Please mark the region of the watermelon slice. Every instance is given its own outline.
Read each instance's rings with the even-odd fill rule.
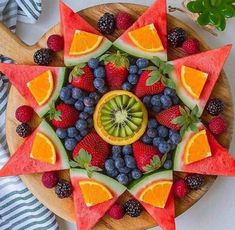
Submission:
[[[71,169],[70,172],[71,181],[73,186],[73,194],[75,209],[76,221],[77,225],[77,229],[85,230],[89,230],[102,218],[111,206],[115,203],[118,198],[127,188],[120,184],[115,180],[105,175],[95,172],[92,173],[92,178],[89,178],[86,171],[82,169]],[[94,180],[101,183],[107,187],[112,192],[113,198],[103,203],[95,205],[96,206],[87,207],[83,200],[83,198],[79,184],[80,180]]]
[[[153,218],[159,225],[163,230],[175,230],[175,209],[174,204],[173,191],[171,191],[166,204],[164,208],[158,208],[150,205],[141,201],[140,201],[143,206],[146,210]],[[172,181],[173,179],[173,173],[170,169],[165,171],[159,171],[145,176],[139,180],[132,183],[129,187],[129,191],[138,201],[140,193],[146,188],[146,187],[154,182],[158,181],[167,180]]]
[[[221,146],[215,138],[210,132],[202,123],[199,123],[198,128],[199,126],[199,130],[206,129],[207,136],[208,140],[211,150],[212,156],[209,157],[199,161],[186,165],[183,160],[184,156],[184,150],[186,146],[186,145],[190,139],[195,133],[192,131],[188,131],[184,136],[183,140],[177,147],[176,152],[174,158],[174,170],[177,171],[181,171],[191,173],[195,173],[209,175],[233,176],[235,176],[235,160],[228,152],[225,148]]]
[[[63,145],[50,125],[44,120],[43,120],[36,130],[28,137],[9,160],[3,167],[0,171],[0,176],[11,176],[16,175],[36,173],[50,171],[61,170],[69,168],[69,161],[66,150],[64,149]],[[56,149],[56,163],[52,164],[44,163],[30,158],[30,154],[32,147],[34,138],[37,132],[41,132],[51,140],[54,145]]]
[[[166,4],[166,0],[156,0],[146,11],[143,15],[139,17],[135,23],[116,40],[113,44],[115,47],[130,54],[134,56],[141,57],[149,59],[153,59],[153,56],[157,56],[163,60],[167,60],[167,21]],[[154,24],[155,28],[157,31],[164,48],[164,50],[159,52],[147,52],[136,47],[130,39],[128,35],[128,31],[129,32],[150,24]]]
[[[232,46],[230,45],[223,46],[224,47],[204,52],[194,55],[175,60],[170,62],[174,67],[174,68],[170,76],[176,83],[176,90],[178,95],[185,105],[192,109],[197,105],[199,109],[201,115],[207,102],[216,83],[218,79],[219,75],[228,56]],[[208,78],[201,93],[200,98],[198,99],[193,98],[186,90],[183,86],[181,80],[181,69],[182,65],[200,70],[200,71],[208,73]]]
[[[40,117],[44,116],[48,111],[50,108],[51,103],[57,99],[59,95],[61,89],[64,83],[67,79],[68,77],[68,73],[65,67],[60,67],[37,66],[20,65],[14,64],[6,64],[0,63],[0,72],[3,72],[14,86],[15,86],[21,95],[25,98],[27,102],[35,111]],[[49,70],[50,70],[53,76],[53,80],[54,88],[52,93],[50,97],[46,103],[40,106],[38,104],[29,90],[27,86],[27,83],[36,77],[44,72],[48,71]]]
[[[93,51],[87,54],[76,56],[69,55],[70,48],[74,34],[75,30],[79,30],[91,33],[98,35],[102,34],[93,27],[78,14],[74,12],[65,4],[61,1],[60,2],[60,10],[61,24],[64,37],[64,62],[66,66],[72,66],[77,65],[77,64],[86,62],[91,58],[95,58],[100,56],[101,55],[111,47],[112,43],[111,41],[104,37],[101,43],[96,50]]]

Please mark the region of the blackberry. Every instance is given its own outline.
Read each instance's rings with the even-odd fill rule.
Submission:
[[[133,199],[126,201],[124,205],[124,209],[127,215],[131,216],[132,217],[136,217],[140,216],[141,213],[143,209],[141,204],[137,200]]]
[[[186,176],[184,179],[189,189],[193,190],[197,190],[201,188],[205,181],[205,179],[203,175],[196,174],[193,174]]]
[[[60,199],[69,197],[72,193],[72,186],[70,182],[63,179],[60,179],[56,186],[55,187],[55,192]]]
[[[216,116],[220,114],[222,111],[223,113],[224,108],[224,104],[223,101],[219,100],[221,99],[215,98],[214,99],[210,99],[207,105],[206,110],[208,113],[214,116]]]
[[[34,53],[34,62],[39,65],[47,65],[51,63],[52,61],[53,55],[53,51],[50,49],[46,48],[42,48],[38,50]]]
[[[115,28],[115,20],[114,15],[109,13],[106,13],[98,20],[97,25],[100,31],[104,34],[112,34],[114,32]]]
[[[175,48],[181,46],[186,39],[186,32],[181,28],[178,27],[171,29],[168,34],[168,42],[171,46]]]
[[[26,123],[21,123],[23,124],[18,125],[16,129],[17,134],[21,137],[24,138],[30,135],[32,131],[30,126]]]

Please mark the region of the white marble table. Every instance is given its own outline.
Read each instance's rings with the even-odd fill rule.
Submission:
[[[178,230],[220,230],[224,229],[229,230],[235,229],[235,179],[231,178],[219,177],[216,181],[207,194],[188,211],[176,219]],[[43,12],[41,17],[37,24],[33,25],[19,24],[17,29],[17,33],[21,39],[27,43],[32,44],[36,42],[48,29],[59,21],[58,0],[42,0],[43,8]],[[221,33],[217,39],[208,33],[200,29],[186,17],[179,13],[174,13],[174,15],[193,27],[208,43],[213,48],[221,46],[227,43],[231,43],[235,44],[235,36],[234,29],[235,19],[230,20],[226,30],[226,32]],[[146,5],[150,5],[154,0],[107,0],[103,1],[95,0],[87,0],[83,1],[79,0],[63,0],[75,10],[80,10],[90,6],[96,5],[101,3],[116,2],[124,2],[137,3]],[[225,67],[225,70],[229,79],[233,93],[233,99],[235,95],[235,47],[234,47]],[[63,220],[58,217],[58,220],[61,230],[74,230],[76,229],[75,225],[69,223]],[[182,0],[168,0],[168,4],[174,6],[180,6]],[[231,152],[235,151],[235,144],[232,144],[231,148]]]

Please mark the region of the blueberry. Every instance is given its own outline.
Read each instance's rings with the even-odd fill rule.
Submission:
[[[147,134],[143,136],[142,137],[141,139],[143,143],[147,144],[151,144],[152,142],[152,138],[150,138]]]
[[[172,102],[170,97],[165,95],[162,95],[160,98],[162,106],[162,107],[166,109],[172,106]]]
[[[138,76],[135,74],[130,74],[128,77],[128,82],[133,85],[137,84],[138,80]]]
[[[70,105],[74,105],[76,103],[76,99],[72,98],[69,99],[64,101],[64,103]]]
[[[71,84],[67,85],[66,87],[72,90],[73,89],[73,85]]]
[[[159,106],[153,106],[152,109],[153,112],[158,113],[161,111],[161,107]]]
[[[93,118],[91,117],[87,119],[88,128],[93,128]]]
[[[171,150],[174,150],[175,149],[177,145],[173,144],[171,140],[169,139],[167,140],[167,144],[168,142],[171,148]]]
[[[153,128],[151,128],[147,130],[147,135],[151,138],[155,138],[157,136],[158,132],[158,130]]]
[[[79,111],[83,111],[84,107],[85,107],[83,102],[78,100],[79,101],[76,101],[75,105],[74,103],[75,108]]]
[[[76,136],[75,137],[75,138],[78,142],[82,140],[83,137],[79,134]]]
[[[145,96],[143,99],[143,103],[147,106],[149,107],[151,104],[151,98],[153,97],[149,96]]]
[[[121,153],[115,152],[113,153],[112,154],[112,159],[114,159],[114,160],[118,158],[121,158]]]
[[[158,147],[161,142],[165,140],[161,137],[155,137],[153,140],[153,145],[156,147]]]
[[[128,155],[132,154],[132,146],[130,145],[125,145],[124,147],[123,145],[122,152],[124,155]]]
[[[122,167],[124,168],[120,168],[118,169],[120,173],[123,173],[128,174],[131,170],[131,169],[127,167]]]
[[[61,128],[57,128],[56,131],[56,135],[61,139],[63,139],[67,137],[67,133],[65,129]]]
[[[123,90],[130,91],[132,89],[132,85],[128,82],[124,82],[126,83],[123,83],[122,88]]]
[[[78,100],[82,102],[83,102],[84,98],[87,96],[84,92],[82,95]]]
[[[83,137],[84,137],[88,134],[88,130],[86,129],[84,129],[80,131],[80,135]]]
[[[71,97],[71,88],[65,87],[63,87],[60,92],[60,99],[63,101],[69,100]]]
[[[117,169],[121,168],[125,166],[125,161],[121,158],[116,158],[115,161],[115,166]]]
[[[89,107],[94,106],[95,102],[93,98],[87,97],[85,97],[83,101],[84,105]]]
[[[148,120],[148,128],[157,128],[158,127],[158,123],[157,123],[156,119],[152,118]]]
[[[174,105],[178,105],[180,102],[180,100],[178,96],[174,96],[171,98]]]
[[[77,129],[75,127],[71,127],[67,129],[67,131],[68,137],[73,138],[77,136],[79,134]]]
[[[93,114],[95,109],[93,108],[95,107],[87,107],[87,105],[84,109],[84,112],[89,113],[87,114],[92,115]]]
[[[118,182],[124,185],[127,185],[129,180],[127,175],[123,173],[121,173],[117,176],[117,180],[120,181]]]
[[[83,94],[82,90],[78,88],[73,88],[72,91],[72,98],[77,99],[79,99]]]
[[[121,154],[122,150],[122,147],[120,146],[112,146],[112,154]]]
[[[164,95],[169,96],[171,97],[176,96],[176,92],[175,89],[170,88],[166,87],[168,88],[165,88],[164,93]]]
[[[160,126],[156,129],[158,130],[158,134],[159,136],[164,138],[168,136],[168,128],[167,128],[164,126]]]
[[[160,96],[159,95],[156,95],[152,96],[151,100],[151,104],[154,106],[156,106],[161,107],[161,103]]]
[[[91,58],[88,62],[88,66],[92,69],[96,69],[99,65],[99,61],[95,58]]]
[[[125,158],[125,162],[127,167],[132,169],[136,168],[136,163],[134,157],[130,156],[131,155],[126,155]]]
[[[88,124],[87,125],[87,121],[79,119],[76,123],[76,128],[80,131],[84,129],[86,129]]]
[[[136,65],[141,69],[146,68],[148,66],[149,62],[148,60],[143,58],[139,58],[138,60],[137,58]]]
[[[139,76],[143,73],[143,70],[141,69],[139,69],[137,73]]]
[[[169,137],[171,137],[171,135],[177,132],[176,130],[170,129],[169,132]]]
[[[160,152],[164,154],[164,153],[168,153],[171,149],[171,148],[170,144],[165,141],[164,141],[160,142],[160,143],[158,147]]]
[[[163,167],[166,169],[171,169],[172,167],[172,160],[166,160],[164,163]]]
[[[76,139],[72,138],[68,138],[64,140],[66,141],[64,143],[65,147],[68,151],[72,151],[75,147],[77,142]]]
[[[181,142],[181,137],[179,133],[177,132],[175,132],[171,134],[170,139],[172,143],[172,144],[177,145]]]
[[[116,169],[115,169],[111,171],[107,171],[106,174],[111,177],[115,178],[119,173],[120,172]]]
[[[97,89],[101,89],[103,86],[104,88],[105,82],[104,80],[100,78],[95,78],[97,79],[94,79],[93,83],[95,88]]]
[[[104,87],[98,88],[98,92],[102,94],[106,93],[108,89],[107,86],[102,86]]]
[[[137,59],[136,58],[132,56],[128,56],[128,58],[130,65],[135,65]]]
[[[114,162],[114,160],[112,159],[108,159],[105,161],[105,165],[104,165],[106,170],[109,171],[111,171],[115,169]]]
[[[136,74],[138,71],[138,67],[135,65],[130,65],[129,69],[129,73],[132,74]]]
[[[83,120],[87,120],[89,116],[90,115],[86,112],[82,112],[79,114],[79,118]],[[86,108],[87,108],[87,107],[86,106]]]
[[[97,68],[94,70],[94,76],[95,78],[99,78],[100,79],[105,77],[105,70],[103,66],[101,66]]]
[[[133,169],[131,172],[131,174],[132,178],[136,180],[137,179],[139,179],[142,175],[142,174],[139,169]]]
[[[89,95],[89,97],[94,99],[96,103],[97,103],[100,97],[98,93],[96,92],[91,92]]]
[[[167,154],[167,158],[168,160],[172,160],[172,152],[168,152]]]

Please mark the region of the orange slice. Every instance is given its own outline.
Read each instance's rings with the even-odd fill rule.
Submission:
[[[189,67],[183,65],[181,68],[181,80],[185,89],[191,94],[194,98],[199,99],[202,91],[207,80],[208,76],[208,74],[206,73],[193,68]]]
[[[52,74],[50,70],[49,70],[45,72],[44,72],[32,80],[27,83],[27,87],[28,87],[31,93],[38,104],[39,105],[43,105],[50,97],[52,93],[54,86],[53,82],[53,78]]]
[[[79,55],[86,54],[94,50],[99,46],[103,39],[103,36],[95,35],[97,34],[89,33],[84,31],[78,30],[76,30],[74,34],[70,49],[69,54],[72,55]]]
[[[36,160],[51,164],[55,164],[56,160],[56,153],[55,148],[53,144],[49,138],[43,134],[39,132],[37,132],[34,139],[32,148],[31,152],[30,157]]]
[[[207,135],[205,130],[202,130],[197,133],[193,135],[187,144],[185,149],[184,160],[185,164],[190,164],[197,161],[204,159],[211,156],[212,155],[211,153],[210,144],[209,146]]]
[[[161,40],[153,23],[129,32],[128,35],[132,42],[139,48],[145,51],[150,52],[156,52],[164,50]]]
[[[150,185],[146,188],[144,190],[140,195],[139,199],[144,202],[151,205],[152,206],[160,208],[164,208],[170,193],[172,185],[173,184],[172,181],[157,181],[159,182],[154,182],[154,183]]]
[[[83,180],[79,182],[85,204],[89,207],[102,203],[113,198],[113,197],[110,191],[102,184],[96,181],[90,180]]]

